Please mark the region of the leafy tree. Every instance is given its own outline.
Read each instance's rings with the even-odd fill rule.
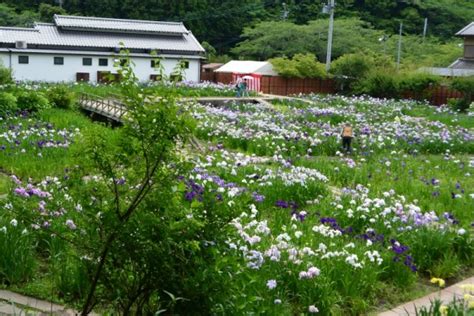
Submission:
[[[62,8],[57,6],[53,6],[48,4],[42,3],[40,5],[38,10],[39,14],[40,20],[46,22],[50,22],[53,20],[53,16],[56,14],[60,15],[64,15],[68,13]]]
[[[322,63],[318,62],[316,56],[313,54],[296,54],[293,58],[293,62],[295,63],[295,67],[302,78],[323,78],[326,74],[325,67]]]
[[[314,20],[328,18],[321,11],[324,1],[306,0],[244,0],[240,1],[222,0],[185,0],[179,1],[157,0],[101,0],[68,0],[63,4],[67,12],[80,15],[153,20],[182,21],[191,29],[200,41],[207,41],[221,54],[226,52],[245,38],[240,36],[244,28],[252,27],[261,22],[279,21],[283,20],[283,2],[288,10],[287,22],[304,25]],[[474,14],[474,2],[467,0],[406,0],[402,1],[382,0],[337,0],[336,20],[352,18],[367,22],[377,29],[381,29],[390,34],[397,34],[400,20],[404,22],[406,34],[422,34],[424,17],[429,19],[428,34],[444,40],[451,38],[454,33],[472,21]],[[53,6],[58,4],[56,0],[4,0],[0,12],[0,21],[8,16],[8,22],[2,25],[24,25],[39,18],[36,12],[42,4]],[[51,14],[42,14],[41,18],[46,21]],[[5,4],[14,10],[5,9]],[[317,34],[318,40],[322,36]]]
[[[286,77],[311,78],[322,78],[326,75],[325,70],[325,66],[318,62],[314,54],[296,54],[293,59],[283,58],[275,58],[270,60],[275,69],[281,76]]]
[[[281,76],[289,78],[292,77],[301,77],[299,72],[296,68],[295,64],[289,59],[285,57],[281,57],[277,58],[269,59],[273,67],[277,73]]]
[[[456,1],[448,0],[425,0],[419,2],[418,6],[422,16],[427,17],[429,22],[428,26],[429,34],[445,39],[451,38],[454,34],[466,25],[473,21],[474,13],[474,2],[470,0],[460,0]]]
[[[290,22],[261,22],[253,28],[248,27],[244,30],[243,37],[246,39],[231,51],[231,52],[244,58],[250,58],[260,60],[265,60],[269,58],[285,55],[291,57],[298,53],[305,53],[313,51],[314,46],[318,44],[313,36],[309,35],[304,26],[299,26]]]
[[[244,41],[231,51],[237,55],[241,55],[246,58],[265,59],[285,55],[291,57],[298,53],[314,53],[320,61],[324,61],[326,57],[326,47],[328,27],[328,19],[322,20],[311,21],[306,25],[299,25],[289,22],[263,22],[258,24],[254,27],[245,29],[243,35]],[[353,18],[349,19],[339,19],[335,21],[333,44],[333,56],[336,58],[344,54],[371,48],[375,50],[378,45],[377,39],[383,34],[379,31],[373,30],[365,23],[358,19]]]
[[[210,44],[207,42],[205,41],[201,43],[201,45],[206,51],[206,58],[208,61],[213,60],[216,56],[217,52],[215,48]]]
[[[354,85],[362,79],[366,77],[375,67],[375,61],[371,54],[347,54],[342,56],[332,63],[331,73],[335,75],[336,80],[339,84],[342,91],[352,91]]]
[[[111,196],[107,196],[106,191],[104,198],[110,197],[111,205],[110,213],[106,213],[107,221],[103,223],[102,237],[97,242],[97,252],[92,256],[98,259],[97,265],[93,268],[90,289],[84,304],[82,313],[86,316],[97,302],[96,295],[96,290],[99,285],[104,284],[104,277],[119,258],[115,256],[117,248],[116,242],[124,237],[121,232],[128,230],[136,212],[146,212],[143,206],[147,204],[148,198],[154,194],[162,197],[167,195],[169,191],[168,187],[177,170],[173,168],[168,168],[168,164],[179,161],[174,153],[177,140],[182,138],[188,128],[183,116],[177,115],[177,108],[172,97],[159,99],[146,93],[138,87],[136,78],[133,72],[131,61],[123,64],[119,72],[121,78],[120,85],[128,111],[123,132],[123,145],[127,147],[122,150],[106,145],[104,138],[99,135],[91,135],[87,152],[91,158],[96,169],[106,179],[111,179]],[[120,174],[126,174],[130,187],[137,189],[126,192],[120,189]]]
[[[17,13],[14,7],[8,5],[0,2],[0,26],[26,26],[33,23],[34,21],[38,19],[38,15],[32,11],[26,10],[22,11],[21,13]]]
[[[12,75],[10,69],[4,67],[0,61],[0,85],[4,85],[13,83],[13,80]]]

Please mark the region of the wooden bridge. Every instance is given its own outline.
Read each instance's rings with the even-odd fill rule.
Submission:
[[[79,106],[83,109],[92,113],[100,115],[106,118],[117,122],[121,122],[122,117],[126,114],[127,110],[125,106],[121,102],[114,98],[107,98],[107,99],[97,96],[85,93],[81,93],[79,99]]]
[[[122,117],[127,113],[127,109],[117,96],[106,98],[85,93],[81,93],[79,99],[79,107],[91,113],[97,114],[108,119],[119,123],[122,121]],[[181,98],[180,101],[192,101],[204,104],[212,104],[215,106],[222,106],[229,102],[250,103],[261,104],[265,106],[272,106],[270,101],[276,99],[296,99],[294,98],[268,95],[263,96],[242,98],[230,97],[211,97],[189,98]]]

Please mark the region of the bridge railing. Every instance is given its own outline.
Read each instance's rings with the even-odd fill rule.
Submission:
[[[127,111],[125,106],[115,99],[109,99],[94,95],[86,93],[81,93],[79,96],[79,106],[84,109],[101,115],[117,121],[120,121],[122,117]]]

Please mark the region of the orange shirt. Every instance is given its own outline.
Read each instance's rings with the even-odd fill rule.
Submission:
[[[352,137],[353,135],[352,131],[352,127],[348,126],[346,126],[343,128],[342,135],[344,137]]]

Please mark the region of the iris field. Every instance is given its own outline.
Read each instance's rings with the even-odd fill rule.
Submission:
[[[292,100],[282,99],[269,104],[250,104],[230,103],[220,107],[178,100],[178,108],[190,117],[193,141],[178,148],[178,155],[185,166],[176,178],[171,200],[179,207],[156,215],[166,226],[155,238],[180,240],[180,246],[155,249],[150,255],[161,275],[153,289],[158,294],[147,297],[151,312],[232,315],[250,314],[283,315],[311,314],[332,315],[357,315],[379,311],[437,289],[428,283],[431,277],[443,278],[449,283],[472,273],[474,269],[474,116],[404,100],[387,100],[358,97],[306,95]],[[84,216],[88,209],[108,209],[101,194],[111,182],[90,170],[83,141],[93,134],[100,134],[106,147],[121,143],[121,127],[113,128],[92,122],[79,110],[51,108],[34,113],[21,113],[5,117],[0,122],[0,195],[0,284],[7,288],[75,306],[81,303],[89,286],[88,268],[96,262],[68,237],[83,231],[84,244],[89,236],[90,217]],[[354,128],[353,153],[342,153],[340,137],[342,125],[349,121]],[[121,310],[121,292],[109,296],[109,303],[95,306],[100,311]],[[134,191],[125,171],[112,181],[120,192]],[[154,221],[136,214],[137,225],[145,226]],[[96,222],[107,221],[107,211],[94,213]],[[138,263],[127,275],[126,280],[136,277],[141,268]],[[130,239],[142,239],[137,230],[128,232]],[[175,262],[187,262],[181,268]],[[103,283],[120,280],[121,276]]]

